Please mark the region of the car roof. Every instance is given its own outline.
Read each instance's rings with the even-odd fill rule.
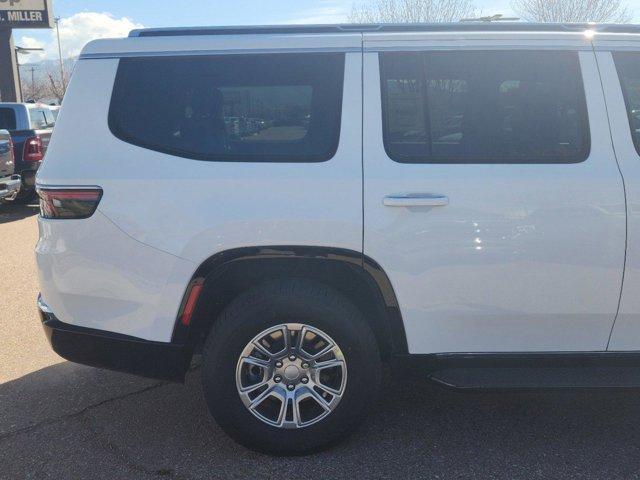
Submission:
[[[640,47],[640,25],[600,24],[581,23],[571,24],[512,22],[482,22],[474,21],[457,23],[305,25],[164,28],[157,28],[133,30],[127,38],[93,40],[84,47],[79,59],[115,59],[146,56],[208,55],[220,53],[309,52],[361,52],[365,50],[394,48],[397,43],[416,41],[448,41],[464,45],[464,41],[478,41],[497,46],[506,42],[516,46],[526,46],[534,42],[543,43],[544,48],[592,49],[609,41],[617,42],[612,46],[636,49]]]

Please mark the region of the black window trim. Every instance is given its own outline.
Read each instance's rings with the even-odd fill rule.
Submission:
[[[632,111],[631,105],[629,102],[629,95],[625,84],[622,78],[620,69],[617,58],[621,54],[636,54],[640,60],[640,50],[633,50],[631,51],[628,50],[624,51],[611,51],[615,67],[624,101],[627,118],[629,125],[629,135],[638,155],[640,155],[640,135],[633,135],[634,127],[634,120],[631,113]]]
[[[211,155],[199,154],[175,148],[165,147],[142,141],[120,130],[115,123],[113,109],[113,98],[121,68],[122,60],[141,59],[151,58],[143,53],[139,55],[126,57],[118,60],[118,65],[112,87],[109,104],[108,121],[108,128],[114,136],[125,143],[148,150],[186,159],[211,162],[230,163],[322,163],[327,162],[334,158],[339,148],[342,131],[343,101],[345,85],[346,65],[346,52],[339,50],[322,52],[340,54],[342,61],[342,74],[337,100],[337,117],[334,122],[334,140],[327,154],[321,155],[308,155],[286,154],[271,155],[255,154],[250,155],[244,154],[240,155],[236,154]],[[292,52],[285,52],[266,51],[262,52],[240,53],[224,53],[208,55],[203,55],[196,52],[189,54],[163,55],[164,60],[183,58],[222,57],[232,55],[242,56],[251,55],[274,55],[283,56],[297,54]]]
[[[551,164],[573,164],[582,163],[589,159],[592,145],[591,136],[591,128],[586,94],[584,86],[584,77],[579,58],[579,50],[558,48],[559,49],[534,49],[528,48],[514,49],[494,48],[445,50],[425,47],[417,49],[416,48],[387,50],[378,52],[379,72],[381,95],[382,133],[385,152],[388,158],[397,163],[418,165],[425,164],[494,165],[511,165],[534,164],[546,165]],[[407,53],[454,52],[498,52],[500,51],[547,52],[551,51],[575,53],[578,61],[579,84],[581,97],[584,101],[580,103],[580,114],[583,124],[584,145],[582,151],[573,158],[565,157],[560,160],[556,157],[529,159],[531,158],[506,156],[502,157],[494,156],[489,159],[457,157],[438,157],[425,159],[425,157],[405,155],[392,154],[389,146],[388,131],[389,131],[387,110],[388,100],[387,95],[385,66],[381,56],[396,53],[403,54]],[[423,65],[421,75],[425,74]],[[497,161],[498,157],[502,161]]]

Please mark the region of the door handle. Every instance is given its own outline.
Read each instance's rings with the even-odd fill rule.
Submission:
[[[383,200],[383,205],[391,207],[422,207],[420,206],[432,207],[445,206],[449,204],[449,200],[447,196],[443,195],[424,193],[415,193],[413,194],[402,194],[385,196]]]

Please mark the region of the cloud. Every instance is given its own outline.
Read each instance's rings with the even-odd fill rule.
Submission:
[[[66,18],[61,19],[59,25],[62,54],[64,58],[77,57],[85,44],[92,40],[100,38],[114,38],[127,36],[130,30],[144,26],[126,17],[117,18],[108,13],[90,12],[80,12]],[[30,62],[46,59],[54,59],[58,57],[56,32],[55,27],[50,33],[50,40],[42,42],[33,37],[23,36],[20,40],[20,45],[26,47],[39,47],[44,48],[44,52],[34,52],[29,55]]]

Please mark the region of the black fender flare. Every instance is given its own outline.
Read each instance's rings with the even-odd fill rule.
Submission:
[[[310,259],[317,259],[334,262],[342,262],[352,266],[362,268],[360,272],[371,288],[377,291],[386,316],[388,332],[391,337],[392,350],[394,355],[408,355],[408,347],[404,325],[396,295],[388,276],[377,262],[360,252],[341,248],[314,246],[261,246],[259,247],[242,247],[221,251],[206,259],[195,271],[185,291],[175,324],[172,339],[172,343],[184,344],[189,343],[191,338],[188,326],[184,326],[180,321],[190,291],[193,285],[203,283],[224,271],[226,267],[235,262],[250,260],[287,258]]]

